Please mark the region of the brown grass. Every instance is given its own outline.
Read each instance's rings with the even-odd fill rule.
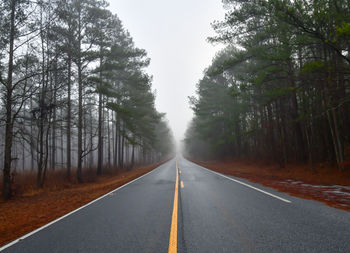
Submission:
[[[12,199],[6,202],[0,199],[0,246],[5,244],[41,226],[46,224],[67,213],[138,177],[152,170],[161,164],[154,164],[147,166],[141,166],[128,171],[122,171],[118,173],[111,171],[100,177],[95,176],[95,170],[85,170],[84,176],[85,182],[79,185],[75,180],[67,181],[65,178],[65,173],[61,171],[49,172],[44,188],[40,189],[36,187],[36,174],[29,172],[15,175],[15,188],[14,186],[15,195]]]
[[[350,184],[350,170],[348,169],[341,171],[334,167],[323,164],[319,164],[312,169],[306,165],[302,165],[290,164],[282,169],[277,166],[259,164],[247,161],[230,160],[224,161],[192,161],[217,172],[246,179],[252,182],[257,183],[274,188],[281,192],[285,192],[291,195],[307,199],[311,199],[323,202],[333,207],[345,210],[350,212],[350,196],[345,194],[336,194],[332,192],[335,188],[341,192],[348,193]],[[324,187],[314,187],[320,185]]]

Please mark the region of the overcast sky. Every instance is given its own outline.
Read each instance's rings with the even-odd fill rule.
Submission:
[[[224,16],[221,0],[109,0],[111,11],[117,14],[133,38],[137,47],[145,49],[151,59],[151,64],[147,72],[153,76],[153,87],[157,92],[156,103],[156,107],[158,111],[166,113],[169,124],[177,140],[182,140],[188,123],[192,117],[192,112],[189,107],[188,100],[188,96],[195,95],[196,84],[201,77],[204,69],[209,66],[214,55],[220,48],[220,46],[213,46],[206,41],[207,36],[214,35],[213,29],[210,24],[215,20],[222,20]]]

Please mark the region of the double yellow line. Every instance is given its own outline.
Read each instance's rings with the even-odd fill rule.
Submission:
[[[174,200],[173,209],[171,226],[170,235],[168,252],[171,253],[176,253],[177,251],[177,233],[178,213],[178,194],[179,176],[178,163],[176,160],[176,180],[175,187]]]

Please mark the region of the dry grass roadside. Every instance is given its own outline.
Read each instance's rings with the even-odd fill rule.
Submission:
[[[93,176],[85,175],[88,182],[81,184],[77,184],[74,182],[69,183],[55,173],[49,175],[47,185],[42,189],[37,189],[33,184],[34,175],[18,176],[17,185],[22,185],[16,187],[16,196],[12,199],[6,202],[0,199],[0,246],[5,244],[35,229],[40,227],[73,210],[136,178],[152,170],[161,164],[154,164],[152,165],[135,168],[129,171],[120,172],[116,175],[105,175],[97,178]],[[56,180],[52,180],[56,176]],[[22,184],[18,183],[22,180]]]
[[[193,162],[217,172],[246,179],[252,182],[261,184],[265,186],[270,187],[289,194],[298,197],[320,201],[330,206],[348,211],[350,211],[350,170],[348,169],[343,171],[321,164],[313,170],[306,165],[288,165],[285,169],[280,169],[272,165],[268,165],[258,164],[247,161],[198,161],[192,160]]]

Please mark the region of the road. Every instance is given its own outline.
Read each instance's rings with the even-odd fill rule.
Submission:
[[[144,176],[29,236],[22,240],[16,241],[9,247],[2,248],[3,252],[50,252],[217,252],[350,252],[350,213],[329,207],[319,202],[297,198],[276,191],[272,189],[237,178],[219,175],[179,157],[166,163]]]

